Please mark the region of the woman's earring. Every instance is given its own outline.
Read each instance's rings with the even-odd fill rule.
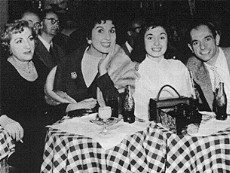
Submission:
[[[87,44],[92,44],[92,41],[90,40],[86,41],[89,43]]]

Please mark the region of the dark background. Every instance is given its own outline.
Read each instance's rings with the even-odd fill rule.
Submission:
[[[118,35],[117,39],[118,43],[123,41],[123,32],[125,28],[126,23],[134,17],[142,15],[149,17],[155,16],[157,15],[164,16],[171,28],[171,32],[176,36],[170,35],[171,39],[175,42],[179,41],[183,39],[183,35],[190,20],[197,14],[201,14],[201,16],[206,16],[213,19],[216,23],[224,35],[222,38],[222,45],[226,46],[230,45],[228,39],[229,38],[228,33],[230,33],[230,0],[106,0],[68,0],[66,8],[64,10],[54,5],[53,8],[60,11],[59,17],[64,26],[65,21],[69,20],[74,21],[77,26],[82,24],[89,16],[94,14],[96,10],[97,11],[106,9],[116,17],[117,21],[117,30]],[[38,11],[42,11],[45,7],[45,0],[9,0],[8,5],[9,21],[20,18],[20,16],[24,10],[29,9],[33,9]],[[191,12],[189,4],[189,1],[195,2],[195,5]]]
[[[216,23],[218,27],[221,31],[221,46],[230,46],[230,0],[106,0],[108,1],[102,0],[68,0],[66,8],[61,10],[54,6],[53,7],[60,11],[60,16],[63,24],[67,19],[74,22],[76,28],[77,27],[82,24],[89,16],[102,9],[109,9],[109,11],[115,15],[118,22],[117,31],[117,40],[118,44],[124,42],[124,31],[126,23],[134,17],[141,15],[148,16],[153,16],[157,15],[164,16],[168,23],[171,28],[171,32],[169,35],[171,41],[175,47],[182,51],[184,57],[189,51],[187,45],[184,44],[184,35],[187,26],[192,18],[197,14],[201,14],[201,16],[206,16],[212,19]],[[6,15],[8,20],[11,21],[15,19],[19,19],[24,10],[29,9],[35,10],[39,12],[45,9],[45,0],[8,0],[8,10],[5,12],[9,14],[2,13],[0,14]],[[189,5],[189,1],[195,2],[194,7],[192,11]],[[2,58],[3,56],[0,48],[1,56]],[[5,5],[1,4],[4,9]],[[3,13],[5,11],[2,9]]]

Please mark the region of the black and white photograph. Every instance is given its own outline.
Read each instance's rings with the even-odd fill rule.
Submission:
[[[230,173],[230,0],[224,0],[0,0],[0,173],[187,173]]]

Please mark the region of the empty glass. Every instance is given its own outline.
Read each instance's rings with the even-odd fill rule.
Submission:
[[[112,110],[111,107],[107,106],[103,107],[99,107],[98,111],[98,115],[103,121],[103,128],[101,132],[99,133],[105,135],[107,134],[107,127],[106,123],[109,118],[110,118],[112,114]]]

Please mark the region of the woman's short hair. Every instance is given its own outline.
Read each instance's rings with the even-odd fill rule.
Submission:
[[[15,20],[14,22],[5,24],[3,28],[1,28],[1,43],[3,47],[4,48],[9,51],[10,42],[13,34],[15,34],[23,32],[25,27],[30,29],[32,30],[32,34],[34,38],[36,35],[35,31],[31,28],[29,27],[29,23],[27,21],[21,20]]]
[[[163,17],[157,16],[156,16],[153,18],[147,19],[145,24],[142,29],[141,32],[138,37],[138,43],[140,43],[141,44],[136,44],[132,53],[131,54],[132,58],[136,60],[138,62],[142,62],[145,58],[146,51],[145,49],[145,45],[144,36],[148,29],[149,30],[151,28],[155,28],[159,26],[165,29],[165,30],[167,34],[169,33],[168,31],[169,29],[167,24]],[[172,47],[168,45],[168,47],[165,54],[165,58],[168,59],[173,58],[171,57],[169,58],[168,54],[169,50],[169,48],[171,48]],[[139,58],[136,58],[137,57]]]

